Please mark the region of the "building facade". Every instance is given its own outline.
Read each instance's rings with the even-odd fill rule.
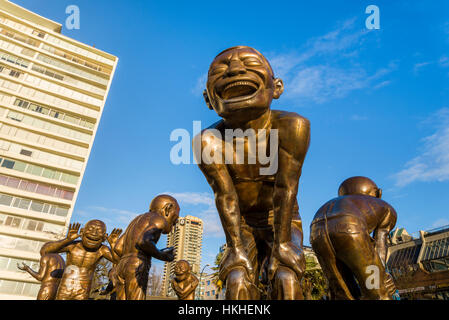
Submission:
[[[220,290],[217,286],[214,281],[214,274],[207,274],[202,276],[201,281],[201,287],[199,290],[199,299],[204,300],[224,300],[225,298],[225,290],[224,288]]]
[[[170,284],[170,280],[174,275],[174,268],[177,261],[182,260],[188,261],[194,274],[199,277],[201,261],[202,242],[203,230],[203,221],[199,218],[188,215],[185,217],[180,217],[177,222],[175,228],[167,235],[167,247],[175,247],[175,258],[173,262],[168,263],[166,262],[164,266],[163,285],[163,296],[176,296]]]
[[[449,226],[439,228],[427,231],[420,231],[418,237],[412,237],[402,230],[401,235],[408,235],[400,241],[394,241],[388,250],[387,267],[393,277],[401,299],[430,299],[449,300]],[[397,233],[392,232],[393,236]]]
[[[40,257],[39,250],[46,241],[61,239],[66,233],[113,76],[118,61],[116,57],[70,38],[61,34],[61,25],[29,11],[6,0],[0,0],[0,299],[35,299],[40,285],[28,274],[17,269],[17,263],[24,262],[36,270]]]

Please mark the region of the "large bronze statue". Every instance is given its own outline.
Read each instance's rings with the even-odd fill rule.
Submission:
[[[269,109],[273,99],[278,99],[283,91],[283,83],[281,79],[275,78],[271,66],[264,56],[255,49],[244,46],[230,48],[220,53],[210,65],[207,82],[207,87],[204,94],[207,105],[223,119],[202,132],[194,141],[197,163],[198,155],[195,145],[200,140],[201,150],[214,150],[213,161],[203,159],[198,164],[215,194],[216,205],[223,227],[227,243],[227,248],[221,263],[219,276],[226,284],[226,299],[258,299],[260,295],[258,288],[260,275],[263,283],[269,283],[270,296],[274,299],[302,299],[300,283],[305,267],[305,261],[302,245],[303,235],[297,200],[298,185],[302,167],[309,146],[310,134],[309,121],[296,113]],[[262,145],[270,145],[269,156],[275,159],[274,171],[270,170],[260,155],[254,162],[254,150],[249,137],[237,135],[230,140],[225,139],[233,130],[237,133],[239,129],[257,132],[258,150],[264,150]],[[241,161],[242,155],[238,150],[228,153],[226,146],[242,143],[244,144],[243,152],[245,161]]]
[[[101,244],[107,239],[112,249],[121,232],[121,229],[114,229],[109,236],[106,233],[106,226],[101,220],[91,220],[79,231],[80,227],[80,223],[71,224],[66,238],[59,241],[49,242],[44,245],[41,250],[41,255],[43,256],[49,253],[60,253],[64,252],[67,254],[66,261],[66,265],[57,294],[56,300],[87,300],[89,297],[93,277],[97,264],[101,258],[105,258],[113,263],[117,262],[119,257],[106,246]],[[75,240],[81,236],[81,241]]]
[[[395,290],[392,278],[385,270],[387,250],[387,236],[396,224],[397,215],[393,207],[381,199],[382,192],[373,181],[365,177],[353,177],[346,180],[340,185],[338,193],[339,197],[330,200],[318,210],[311,225],[310,241],[325,275],[329,282],[330,295],[332,300],[375,299],[391,300]]]
[[[153,199],[150,205],[150,211],[140,215],[133,219],[124,233],[117,242],[114,250],[121,258],[116,268],[115,275],[115,281],[117,300],[145,300],[149,273],[152,257],[164,261],[172,262],[174,258],[173,247],[159,250],[156,246],[161,234],[168,234],[178,219],[180,209],[176,199],[168,195],[159,195]]]
[[[64,271],[65,263],[63,259],[60,255],[56,254],[49,253],[42,256],[41,255],[39,271],[37,273],[24,263],[21,265],[18,264],[17,267],[21,270],[28,272],[32,277],[41,282],[41,286],[37,296],[37,300],[55,300],[60,281]]]
[[[176,263],[174,272],[175,276],[171,281],[171,285],[176,294],[180,300],[194,300],[195,296],[195,291],[197,287],[199,282],[197,277],[191,272],[191,268],[189,263],[185,260],[180,260]]]

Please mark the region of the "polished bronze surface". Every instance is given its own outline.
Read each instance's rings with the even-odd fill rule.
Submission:
[[[67,237],[61,241],[48,242],[44,244],[41,250],[41,255],[43,256],[49,253],[66,253],[66,266],[57,293],[56,300],[85,300],[89,297],[92,281],[96,265],[102,257],[112,262],[117,262],[119,257],[106,246],[102,244],[107,239],[112,249],[121,232],[121,229],[114,229],[109,236],[106,233],[106,226],[101,220],[90,220],[79,232],[80,224],[76,223],[69,226]],[[80,237],[82,240],[75,240]]]
[[[329,282],[330,295],[332,300],[374,299],[391,300],[395,289],[392,277],[385,270],[387,250],[387,239],[389,232],[395,227],[397,216],[395,210],[386,202],[380,199],[382,192],[371,179],[363,177],[353,177],[344,181],[339,188],[339,197],[330,200],[318,210],[312,222],[310,232],[310,241],[325,275]]]
[[[256,299],[260,298],[259,283],[259,275],[268,287],[271,299],[302,299],[300,283],[305,267],[305,260],[302,245],[303,235],[297,200],[298,185],[304,159],[308,150],[310,135],[310,125],[308,120],[295,113],[269,109],[273,99],[278,99],[283,91],[282,79],[275,78],[271,66],[263,55],[253,48],[242,46],[238,46],[223,51],[214,59],[209,69],[207,85],[204,95],[208,107],[214,110],[223,119],[206,130],[215,129],[225,138],[227,129],[235,130],[240,129],[267,130],[262,134],[268,136],[272,131],[278,134],[278,141],[269,141],[278,145],[273,153],[277,155],[278,167],[276,171],[269,174],[261,174],[262,165],[258,158],[255,163],[246,162],[242,164],[233,163],[200,161],[199,166],[213,190],[217,207],[226,237],[227,247],[220,266],[219,278],[226,283],[226,299]],[[204,130],[193,142],[200,140],[202,149],[215,150],[221,159],[225,158],[225,139],[210,139]],[[248,139],[244,137],[244,157],[248,159]],[[231,159],[240,156],[233,151]]]
[[[117,300],[145,300],[149,273],[152,257],[164,261],[173,261],[174,257],[173,248],[167,248],[159,250],[156,246],[161,234],[168,234],[178,219],[180,209],[176,199],[168,195],[160,195],[152,200],[149,212],[140,215],[131,221],[124,233],[119,239],[114,247],[114,251],[121,257],[115,271],[115,281]]]
[[[171,281],[171,285],[176,294],[180,300],[194,300],[196,287],[197,287],[199,282],[197,277],[192,273],[190,265],[187,261],[183,260],[179,260],[176,264],[174,269],[175,277]]]
[[[65,263],[63,259],[60,255],[52,253],[41,255],[39,271],[36,272],[23,262],[21,266],[18,263],[17,267],[21,270],[28,272],[32,277],[41,282],[41,286],[37,296],[37,300],[55,300],[60,281],[65,267]]]

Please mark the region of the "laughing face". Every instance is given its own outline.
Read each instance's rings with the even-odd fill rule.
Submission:
[[[205,93],[206,102],[222,117],[226,119],[237,118],[246,121],[257,118],[269,109],[272,99],[277,99],[282,94],[283,88],[282,80],[274,78],[272,70],[266,59],[257,51],[249,47],[241,47],[229,48],[218,55],[212,63],[209,69],[207,85],[207,90]]]
[[[176,276],[177,279],[182,281],[183,280],[187,277],[190,270],[190,266],[188,262],[184,260],[180,260],[175,264],[175,268],[174,272]]]
[[[92,250],[97,250],[101,246],[103,242],[106,238],[106,225],[102,221],[98,220],[91,220],[86,224],[81,232],[81,237],[83,246],[87,249]]]

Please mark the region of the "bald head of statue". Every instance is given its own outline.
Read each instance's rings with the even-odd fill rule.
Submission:
[[[91,220],[86,223],[84,227],[80,231],[82,243],[85,248],[89,250],[98,250],[106,239],[107,236],[106,231],[106,226],[104,222],[100,220],[94,219],[96,220]]]
[[[211,109],[215,110],[220,117],[230,120],[235,119],[246,121],[257,118],[266,112],[270,107],[272,99],[278,99],[281,95],[284,89],[282,80],[274,77],[274,73],[268,61],[260,52],[253,48],[246,46],[236,46],[227,49],[219,53],[212,62],[209,69],[206,87],[204,92],[204,96],[207,106]]]
[[[353,195],[366,195],[374,197],[381,198],[382,194],[382,190],[370,179],[366,177],[360,176],[356,176],[347,179],[342,182],[338,190],[338,196]]]
[[[180,207],[176,199],[169,195],[162,194],[157,196],[152,200],[150,204],[150,208],[149,208],[151,212],[156,212],[165,219],[167,223],[167,227],[163,231],[164,234],[168,234],[171,230],[173,226],[176,222],[179,216]]]

